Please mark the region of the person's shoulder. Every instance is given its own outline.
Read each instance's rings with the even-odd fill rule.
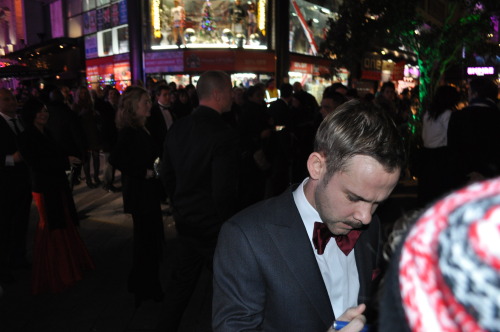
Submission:
[[[255,230],[267,224],[275,222],[280,218],[285,218],[286,214],[293,209],[296,209],[293,199],[293,195],[291,189],[288,189],[282,194],[256,203],[244,209],[236,214],[225,223],[236,225],[244,229]]]

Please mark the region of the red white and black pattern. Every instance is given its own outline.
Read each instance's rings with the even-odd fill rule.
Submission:
[[[420,218],[410,232],[403,246],[399,267],[400,271],[399,284],[405,312],[411,331],[500,331],[500,180],[493,180],[472,185],[456,192],[438,202]]]

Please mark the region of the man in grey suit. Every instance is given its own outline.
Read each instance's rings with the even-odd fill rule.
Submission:
[[[346,331],[360,331],[366,323],[366,308],[371,309],[370,299],[375,287],[374,282],[378,273],[381,248],[379,219],[373,215],[378,205],[388,197],[398,182],[404,162],[403,143],[393,122],[385,113],[371,104],[354,101],[344,104],[324,119],[317,132],[314,151],[307,160],[308,178],[279,196],[257,204],[239,213],[224,224],[220,233],[214,259],[213,327],[215,331],[311,331],[325,332],[335,320],[351,321]]]

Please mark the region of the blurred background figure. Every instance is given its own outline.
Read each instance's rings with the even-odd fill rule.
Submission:
[[[448,132],[448,144],[453,160],[455,176],[454,184],[457,189],[467,183],[500,175],[500,112],[496,105],[497,101],[498,88],[494,80],[484,77],[471,80],[469,89],[470,101],[468,106],[452,114],[449,121]]]
[[[181,89],[176,90],[176,99],[173,103],[172,107],[172,111],[175,116],[176,120],[186,116],[190,114],[193,109],[188,93],[185,88],[183,88]]]
[[[85,154],[83,162],[83,168],[85,175],[85,179],[86,183],[89,188],[95,188],[101,184],[99,177],[100,167],[100,151],[102,147],[102,141],[101,132],[102,126],[100,114],[96,111],[94,103],[89,90],[87,87],[80,87],[77,91],[77,98],[73,106],[73,109],[78,115],[83,132],[85,148]],[[93,168],[93,174],[91,174],[91,161]]]
[[[96,103],[96,108],[101,117],[101,133],[102,141],[103,163],[103,189],[109,192],[116,192],[120,190],[114,186],[115,174],[115,169],[109,162],[109,157],[110,153],[113,149],[117,139],[117,130],[115,120],[120,96],[120,92],[112,86],[106,86],[103,91],[103,99],[99,106]]]
[[[266,178],[268,177],[271,164],[270,165],[269,147],[270,137],[273,129],[272,120],[267,110],[265,99],[265,88],[261,85],[254,85],[247,89],[239,123],[239,130],[242,155],[242,161],[240,185],[240,200],[241,208],[246,207],[263,199],[265,194]]]
[[[33,294],[45,292],[61,292],[83,278],[84,270],[94,269],[94,265],[86,248],[81,238],[77,227],[79,222],[75,205],[66,173],[70,166],[81,163],[80,159],[74,156],[66,155],[50,135],[46,129],[49,114],[45,105],[39,99],[33,98],[25,102],[22,109],[22,115],[26,129],[19,137],[20,150],[30,169],[32,181],[33,198],[38,209],[39,219],[36,231],[33,253],[33,267],[32,288]]]
[[[418,175],[418,195],[419,205],[423,206],[437,198],[452,189],[451,178],[454,166],[451,162],[448,148],[447,139],[448,125],[451,114],[455,111],[460,98],[458,91],[453,86],[440,86],[437,90],[428,110],[423,114],[422,133],[422,139],[424,147],[421,151],[420,162],[420,171]]]

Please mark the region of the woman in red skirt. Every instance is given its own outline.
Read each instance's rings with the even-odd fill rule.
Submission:
[[[77,229],[78,219],[74,202],[66,174],[66,169],[81,162],[78,158],[65,155],[48,133],[45,128],[49,115],[43,102],[38,99],[30,99],[23,106],[21,115],[26,129],[19,137],[19,150],[31,170],[33,198],[39,213],[39,220],[36,231],[33,252],[33,271],[32,290],[34,294],[45,292],[59,292],[69,287],[82,278],[85,270],[94,269],[94,265]]]

